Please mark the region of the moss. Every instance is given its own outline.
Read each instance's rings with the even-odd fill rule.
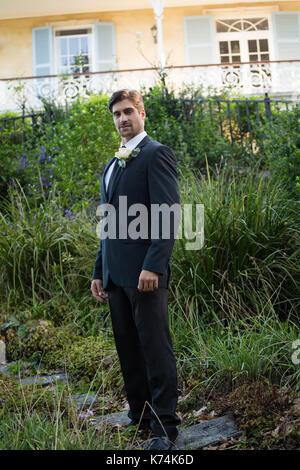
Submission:
[[[41,360],[47,354],[54,351],[64,349],[68,343],[71,343],[74,339],[74,334],[69,328],[64,326],[59,328],[55,327],[51,321],[30,320],[18,327],[14,326],[6,330],[6,339],[8,360],[16,360],[20,358],[33,358],[37,360]]]
[[[58,398],[56,397],[52,387],[45,388],[40,385],[34,384],[24,387],[14,378],[0,373],[0,413],[1,415],[9,413],[11,411],[17,412],[23,415],[36,410],[43,412],[52,413],[56,410]],[[59,395],[60,410],[63,412],[68,407],[67,394],[67,390],[62,390]]]
[[[122,382],[118,359],[116,353],[113,343],[106,337],[100,334],[96,337],[77,338],[75,342],[67,344],[63,350],[50,351],[44,358],[44,363],[53,368],[65,368],[75,381],[88,382],[93,382],[91,386],[93,390],[101,387],[101,391],[114,389],[119,389]]]

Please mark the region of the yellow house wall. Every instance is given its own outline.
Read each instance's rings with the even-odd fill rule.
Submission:
[[[0,78],[12,78],[32,75],[32,28],[50,25],[56,26],[61,25],[78,25],[100,21],[115,22],[117,62],[118,69],[143,68],[158,64],[157,47],[154,43],[150,29],[155,23],[153,9],[148,10],[140,10],[105,12],[29,18],[10,20],[0,20]],[[231,5],[225,5],[171,8],[165,9],[163,22],[164,34],[164,47],[167,65],[186,65],[184,43],[183,18],[187,16],[202,15],[206,9],[223,9],[253,7],[278,5],[278,11],[300,11],[300,1],[297,2],[277,2],[271,3],[267,2],[243,4],[235,3]],[[136,33],[142,32],[139,40]]]

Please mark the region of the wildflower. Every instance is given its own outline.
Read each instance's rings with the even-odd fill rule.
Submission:
[[[262,181],[267,177],[269,176],[269,172],[265,172],[267,173],[264,173],[262,177]]]
[[[54,157],[51,155],[48,156],[48,161],[50,162],[54,160]]]
[[[44,163],[46,158],[46,150],[44,146],[42,146],[40,156],[39,154],[39,159],[41,163]]]
[[[268,138],[271,137],[267,134],[266,133],[266,138],[270,139]]]
[[[69,210],[65,210],[65,212],[64,216],[68,218],[71,218],[72,216],[72,212]]]
[[[79,417],[85,419],[91,417],[89,416],[94,416],[94,414],[92,410],[88,409],[85,411],[87,412],[83,412],[79,414]]]
[[[28,166],[29,163],[27,159],[26,158],[26,154],[23,154],[23,157],[21,159],[21,163],[20,161],[21,168],[26,168],[24,167]]]

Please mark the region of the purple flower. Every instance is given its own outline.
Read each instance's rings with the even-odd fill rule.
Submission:
[[[42,146],[40,156],[39,154],[39,159],[41,163],[44,163],[46,158],[46,150],[44,146]]]
[[[69,210],[65,210],[65,212],[64,216],[68,218],[71,218],[72,216],[72,212]]]
[[[262,177],[262,181],[267,177],[269,176],[269,172],[268,172],[264,173],[264,175]]]
[[[271,137],[267,134],[266,133],[266,138],[270,139],[268,138]]]
[[[94,416],[94,414],[92,410],[88,409],[87,408],[86,412],[83,412],[79,414],[80,419],[81,418],[86,418],[84,419],[91,417],[89,416]]]
[[[54,160],[54,157],[51,155],[48,156],[48,161],[50,162]]]
[[[21,163],[20,161],[21,168],[26,168],[24,167],[28,166],[29,163],[27,159],[26,160],[26,155],[25,153],[21,159]]]

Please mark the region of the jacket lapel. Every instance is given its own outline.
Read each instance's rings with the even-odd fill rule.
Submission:
[[[105,204],[108,200],[108,196],[106,187],[105,183],[105,179],[107,174],[107,172],[110,167],[116,159],[116,157],[113,157],[108,163],[105,168],[101,179],[101,189],[100,191],[101,199]]]
[[[115,191],[118,185],[118,183],[121,177],[126,171],[127,165],[133,163],[130,161],[126,164],[125,168],[120,171],[116,177],[113,183],[113,185],[111,189],[110,197],[108,199],[108,195],[105,188],[106,197],[106,200],[110,203],[114,194]],[[142,150],[136,158],[140,158],[142,151],[143,147],[148,143],[151,141],[151,140],[147,134],[142,141],[136,146]],[[117,162],[114,164],[118,164]],[[106,170],[104,174],[106,174]]]

